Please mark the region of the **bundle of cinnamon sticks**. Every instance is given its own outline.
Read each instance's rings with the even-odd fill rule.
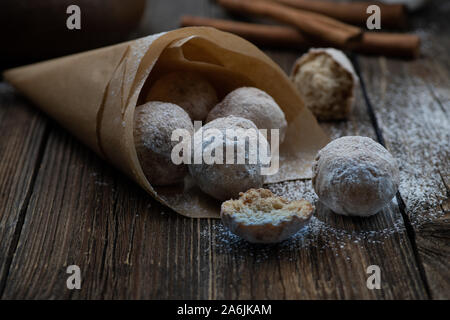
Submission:
[[[365,24],[369,15],[366,11],[367,7],[373,3],[366,2],[335,2],[324,0],[217,0],[218,4],[230,11],[251,16],[258,16],[267,17],[287,25],[282,26],[240,22],[191,16],[183,16],[181,20],[181,26],[210,26],[225,31],[234,33],[258,44],[281,47],[294,47],[329,46],[363,53],[408,58],[415,58],[419,56],[420,40],[418,36],[410,34],[378,32],[364,32],[358,25]],[[384,28],[390,27],[399,28],[406,26],[407,16],[405,6],[396,4],[383,4],[377,3],[381,10],[381,23]]]

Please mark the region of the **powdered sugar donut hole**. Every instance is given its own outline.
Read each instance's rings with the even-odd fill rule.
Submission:
[[[257,88],[251,87],[241,87],[231,92],[218,104],[211,110],[205,122],[209,122],[215,119],[232,115],[237,117],[241,117],[250,120],[260,129],[267,129],[267,139],[270,143],[271,140],[270,129],[279,129],[279,134],[280,144],[284,139],[285,133],[287,129],[287,122],[283,111],[282,110],[272,97],[265,92]]]
[[[334,212],[342,215],[355,216],[369,216],[377,213],[390,202],[397,192],[399,183],[399,169],[396,161],[389,152],[382,145],[367,137],[355,136],[345,136],[331,142],[318,152],[313,167],[313,176],[312,181],[314,189],[320,201]]]
[[[174,129],[187,129],[192,136],[194,131],[192,121],[187,113],[180,107],[174,104],[163,102],[150,102],[136,107],[134,119],[134,137],[137,154],[144,173],[149,181],[153,185],[168,185],[181,182],[187,173],[187,166],[184,164],[177,165],[172,162],[171,156],[172,148],[179,142],[171,142],[171,136]]]
[[[186,71],[187,72],[172,72],[163,76],[154,83],[147,94],[145,101],[161,101],[173,103],[183,108],[188,113],[192,120],[197,120],[201,121],[205,119],[209,111],[217,104],[218,100],[215,88],[209,83],[209,81],[200,74]]]
[[[194,163],[194,159],[192,159],[192,163],[188,165],[190,173],[202,191],[221,201],[236,197],[242,192],[252,188],[261,188],[265,179],[261,172],[263,165],[258,155],[259,148],[265,148],[266,153],[270,155],[270,148],[266,139],[259,133],[257,128],[252,121],[240,117],[228,116],[230,117],[216,119],[208,123],[195,133],[193,139],[193,154],[199,151],[204,154],[212,154],[214,149],[220,148],[222,150],[222,164],[218,163],[208,163],[204,160],[199,164]],[[227,135],[226,129],[253,129],[251,135],[253,139],[258,139],[259,147],[255,148],[250,147],[245,139],[234,139],[234,136]],[[228,163],[226,154],[229,147],[233,151],[234,159],[233,163]],[[237,161],[239,153],[245,155],[245,163],[239,164]],[[221,135],[219,139],[216,135],[219,131]],[[254,162],[249,159],[257,159]]]

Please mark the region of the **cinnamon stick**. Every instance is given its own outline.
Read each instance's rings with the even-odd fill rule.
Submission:
[[[285,26],[278,26],[240,22],[236,22],[228,20],[188,16],[183,16],[181,20],[181,26],[208,26],[236,34],[248,40],[257,44],[277,47],[302,48],[327,45],[310,39],[294,28]],[[376,33],[368,32],[363,34],[361,41],[355,46],[354,51],[367,54],[372,54],[403,58],[415,58],[419,57],[420,39],[418,36],[410,34],[386,33]]]
[[[420,38],[416,35],[411,34],[395,33],[373,32],[365,32],[360,43],[354,50],[361,53],[408,58],[418,58],[420,54]]]
[[[407,26],[407,12],[405,4],[387,4],[376,1],[371,2],[367,1],[347,2],[339,2],[323,0],[271,0],[296,8],[310,11],[326,15],[345,22],[358,25],[365,25],[369,14],[366,13],[367,7],[373,4],[375,4],[380,7],[381,19],[381,24],[382,28],[403,28]]]
[[[288,26],[283,26],[259,24],[234,21],[201,17],[187,15],[183,15],[180,24],[182,27],[197,26],[206,26],[213,27],[220,30],[236,34],[254,43],[264,46],[290,48],[305,48],[309,47],[309,43],[305,37],[296,29]]]
[[[225,8],[236,12],[269,17],[273,19],[293,26],[297,28],[303,33],[323,42],[329,45],[342,48],[346,48],[350,47],[362,37],[362,29],[352,26],[323,15],[299,9],[295,9],[278,3],[265,0],[218,0],[218,3]]]

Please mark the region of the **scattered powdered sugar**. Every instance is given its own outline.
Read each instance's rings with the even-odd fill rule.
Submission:
[[[132,91],[130,95],[135,94],[139,92],[151,71],[154,64],[147,61],[146,68],[142,72],[138,73],[139,67],[141,67],[142,62],[145,55],[154,41],[165,34],[164,32],[137,39],[130,44],[129,49],[125,57],[125,70],[124,81],[122,90],[130,90],[134,83],[136,92]],[[123,103],[128,103],[128,95],[130,92],[126,91],[125,93],[127,96]],[[115,94],[113,91],[113,95]]]
[[[311,203],[315,203],[318,199],[318,198],[312,187],[311,180],[297,180],[295,181],[289,181],[273,184],[267,185],[267,188],[277,195],[285,198],[290,201],[304,199]]]
[[[106,182],[96,180],[95,183],[96,185],[101,186],[108,186],[110,185]]]
[[[395,220],[389,221],[389,225],[382,229],[370,230],[360,230],[356,231],[339,228],[333,226],[317,215],[317,211],[304,231],[304,232],[296,235],[300,235],[302,239],[306,236],[319,237],[328,240],[329,244],[333,242],[338,242],[344,238],[351,240],[355,243],[358,243],[362,241],[375,242],[386,238],[391,235],[404,230],[403,220],[400,215],[398,217],[394,217]],[[304,199],[314,204],[318,207],[318,200],[317,196],[313,190],[311,180],[299,180],[297,181],[291,181],[270,185],[267,186],[272,192],[289,200]],[[296,236],[295,237],[291,240],[295,240]]]
[[[372,245],[382,244],[388,238],[397,233],[404,232],[403,222],[400,218],[391,226],[381,230],[365,231],[352,231],[336,228],[328,224],[313,216],[309,224],[299,231],[289,239],[277,244],[253,244],[246,241],[231,232],[219,221],[215,221],[212,226],[214,239],[211,239],[211,231],[206,227],[201,233],[201,237],[203,241],[211,243],[211,249],[220,254],[228,254],[233,253],[235,257],[243,259],[248,256],[252,256],[256,258],[256,262],[264,261],[274,257],[278,259],[285,259],[292,260],[292,252],[312,247],[316,248],[319,252],[330,251],[336,256],[345,255],[345,251],[357,247],[363,248]],[[347,261],[351,258],[346,257]]]
[[[109,186],[109,183],[106,182],[102,180],[98,173],[97,172],[94,172],[90,173],[90,176],[94,178],[94,184],[98,186]]]
[[[326,250],[330,250],[337,256],[344,254],[345,250],[358,246],[363,247],[369,245],[374,245],[382,243],[387,239],[394,235],[405,231],[402,217],[399,215],[391,220],[387,219],[387,224],[384,228],[363,230],[348,230],[343,228],[337,227],[318,216],[317,211],[306,226],[289,239],[278,244],[266,245],[251,244],[230,232],[219,220],[213,222],[212,228],[214,233],[206,226],[201,232],[201,237],[206,241],[212,243],[212,249],[219,253],[234,253],[239,258],[244,258],[247,256],[254,256],[257,261],[263,261],[271,257],[275,256],[280,259],[292,259],[290,252],[311,247],[315,247],[321,252]],[[297,180],[267,185],[266,187],[278,196],[282,196],[289,200],[305,199],[312,203],[317,204],[317,197],[312,188],[311,180]]]
[[[448,198],[448,182],[450,175],[450,93],[448,83],[448,74],[440,69],[444,66],[448,66],[448,49],[450,42],[450,38],[441,36],[447,34],[450,27],[448,16],[450,12],[450,1],[429,1],[430,10],[414,18],[415,32],[421,39],[421,53],[424,58],[407,62],[394,62],[402,67],[396,69],[400,72],[392,72],[390,64],[395,63],[381,60],[382,71],[385,75],[384,88],[380,88],[381,94],[375,94],[380,97],[381,101],[373,101],[379,123],[388,148],[400,162],[400,192],[406,206],[406,211],[413,226],[418,229],[425,223],[435,220],[444,214],[444,210],[441,206]]]
[[[437,78],[435,83],[429,84],[417,77],[411,77],[411,82],[405,84],[405,77],[385,70],[389,75],[389,85],[385,100],[377,104],[376,110],[383,136],[387,143],[388,148],[398,160],[400,167],[400,193],[406,205],[406,210],[413,226],[418,227],[443,215],[444,213],[440,206],[448,197],[446,187],[443,180],[450,175],[450,119],[448,115],[450,111],[450,104],[448,98],[448,90],[446,90],[447,97],[437,100],[433,91],[446,84],[439,84]],[[386,64],[382,64],[382,69],[387,68]],[[405,102],[405,97],[409,98]]]

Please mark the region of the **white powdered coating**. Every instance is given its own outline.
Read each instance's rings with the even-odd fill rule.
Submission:
[[[368,137],[352,136],[347,136],[332,141],[319,152],[313,165],[313,186],[321,202],[336,213],[345,215],[366,216],[372,215],[380,211],[394,196],[398,188],[399,180],[399,173],[397,163],[390,153],[382,146]]]
[[[258,148],[248,148],[242,138],[236,141],[230,137],[226,136],[226,129],[251,129],[254,134],[253,139],[258,139],[260,145],[266,145],[268,154],[270,149],[268,144],[264,137],[259,133],[254,123],[249,120],[238,117],[230,116],[225,118],[220,118],[210,122],[205,125],[202,130],[198,130],[194,135],[193,150],[196,151],[213,150],[217,148],[222,148],[223,152],[223,164],[206,164],[203,160],[201,164],[194,164],[194,160],[188,167],[192,176],[202,191],[220,200],[226,200],[238,196],[239,192],[245,191],[251,188],[258,188],[262,186],[264,178],[261,174],[262,164],[258,156]],[[235,148],[234,156],[235,164],[226,164],[226,146]],[[240,152],[245,155],[245,164],[236,164],[237,155]],[[207,129],[217,129],[223,134],[223,141],[219,141],[214,137],[215,131]],[[256,164],[250,164],[248,160],[253,158],[258,160]]]
[[[187,129],[192,135],[194,130],[190,117],[183,109],[176,105],[170,103],[160,102],[150,102],[143,105],[136,107],[134,133],[136,150],[143,170],[150,183],[154,185],[168,185],[182,181],[187,172],[187,168],[184,164],[176,165],[171,161],[171,154],[172,148],[179,142],[172,142],[171,139],[172,132],[176,129]]]
[[[211,109],[217,104],[218,100],[215,88],[202,75],[195,73],[185,71],[187,72],[174,72],[164,75],[154,83],[147,94],[146,101],[163,101],[176,104],[183,108],[190,116],[194,121],[197,120],[201,121],[205,119]]]
[[[346,119],[350,113],[354,100],[354,91],[358,79],[350,61],[341,51],[330,48],[325,49],[312,49],[307,53],[298,59],[293,68],[291,79],[302,97],[305,104],[319,120],[337,120]]]
[[[241,87],[231,92],[218,104],[211,110],[205,122],[209,122],[215,119],[231,115],[244,118],[250,120],[260,129],[267,129],[267,141],[271,141],[270,129],[280,129],[279,133],[280,143],[283,142],[287,127],[287,122],[284,113],[272,97],[262,90],[252,87]]]

